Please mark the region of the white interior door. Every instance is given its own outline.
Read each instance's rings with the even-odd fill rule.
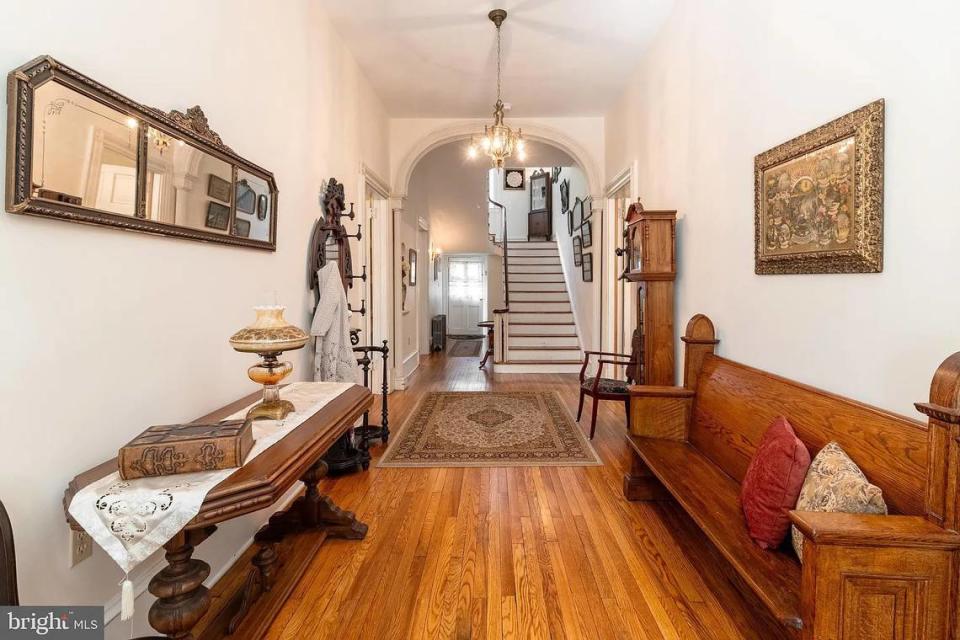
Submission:
[[[448,261],[447,296],[448,303],[447,322],[447,333],[455,335],[471,335],[480,333],[477,323],[481,321],[485,304],[485,259],[481,257],[463,257],[451,256]]]
[[[96,208],[101,210],[128,215],[132,212],[136,196],[136,168],[110,164],[103,164],[101,168],[96,203]]]

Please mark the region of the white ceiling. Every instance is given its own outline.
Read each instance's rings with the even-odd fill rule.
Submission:
[[[503,26],[503,99],[513,107],[508,116],[557,116],[602,115],[623,89],[624,80],[638,63],[640,54],[667,16],[674,0],[320,0],[393,117],[474,117],[490,115],[496,96],[495,28],[486,15],[491,8],[505,8],[509,14]]]

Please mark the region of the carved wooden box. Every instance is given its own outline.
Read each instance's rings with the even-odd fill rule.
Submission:
[[[226,421],[213,424],[181,424],[152,426],[119,450],[118,460],[119,474],[125,480],[148,477],[233,468],[241,466],[253,446],[252,419]]]

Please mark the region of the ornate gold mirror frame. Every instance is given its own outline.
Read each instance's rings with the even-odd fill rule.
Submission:
[[[76,222],[117,227],[122,229],[273,251],[276,247],[277,213],[277,187],[272,173],[244,159],[223,143],[219,135],[211,129],[200,107],[195,105],[184,113],[174,110],[169,113],[135,102],[48,56],[41,56],[8,74],[7,100],[8,105],[6,195],[7,212],[55,218]],[[34,128],[41,125],[35,122],[35,90],[53,81],[126,117],[136,137],[136,194],[130,215],[112,212],[79,204],[80,198],[64,197],[58,200],[37,187],[33,180]],[[222,181],[230,189],[220,205],[221,219],[227,223],[225,232],[218,232],[151,219],[148,213],[148,171],[149,137],[182,142],[228,165],[232,174],[232,182]],[[269,231],[263,239],[244,237],[237,230],[237,186],[250,190],[246,176],[264,185],[268,192],[254,199],[257,217]],[[250,223],[244,223],[249,234]]]

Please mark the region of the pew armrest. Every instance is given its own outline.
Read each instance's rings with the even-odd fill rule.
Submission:
[[[630,398],[630,434],[645,437],[683,441],[687,439],[692,412],[693,401],[695,396],[694,391],[681,387],[645,385],[634,385],[629,388]]]
[[[950,625],[960,535],[943,529],[922,517],[913,516],[794,512],[789,515],[804,537],[801,605],[805,638],[829,638],[839,640],[879,640],[893,637],[916,638],[947,638],[951,632]],[[909,629],[908,635],[899,636],[894,632],[899,629]]]

